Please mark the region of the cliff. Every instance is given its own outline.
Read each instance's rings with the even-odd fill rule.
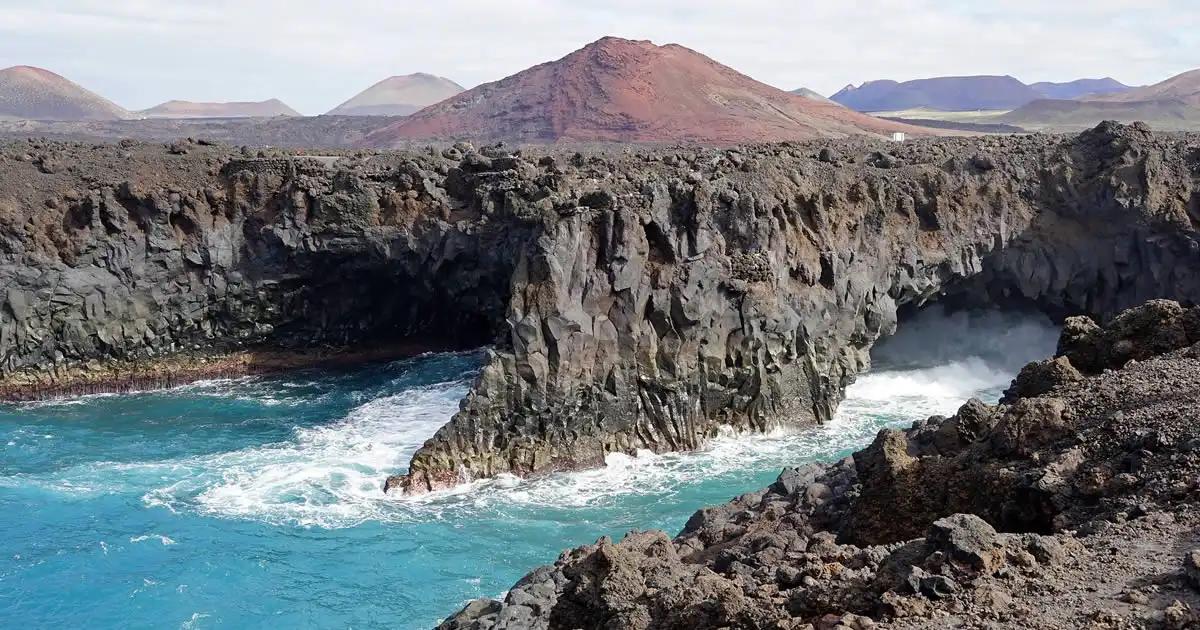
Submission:
[[[206,143],[88,145],[37,141],[6,144],[0,152],[0,393],[11,398],[171,384],[199,376],[278,369],[312,363],[385,357],[420,350],[476,347],[497,341],[517,255],[531,241],[536,225],[509,214],[504,221],[489,220],[496,201],[461,172],[447,184],[448,160],[419,154],[309,156],[235,150]]]
[[[1106,126],[1074,138],[1030,136],[820,149],[820,145],[750,147],[738,152],[639,155],[621,164],[593,163],[583,171],[596,184],[577,186],[538,240],[536,254],[518,265],[506,318],[513,345],[494,354],[456,416],[414,455],[409,474],[387,482],[408,492],[443,488],[466,479],[510,473],[522,476],[602,464],[608,452],[693,450],[715,435],[720,425],[755,431],[828,421],[853,377],[868,366],[871,343],[895,330],[900,309],[936,299],[973,303],[1031,304],[1056,315],[1087,313],[1103,318],[1153,297],[1200,298],[1197,243],[1192,221],[1200,215],[1195,148],[1182,137],[1154,137],[1142,128]]]
[[[839,462],[786,469],[772,486],[697,512],[674,540],[661,532],[632,532],[617,544],[609,539],[564,552],[554,564],[537,569],[514,585],[503,601],[477,600],[445,621],[438,630],[551,630],[581,628],[622,628],[630,630],[826,630],[965,628],[1025,629],[1132,628],[1185,629],[1200,623],[1200,517],[1195,508],[1200,437],[1188,411],[1200,403],[1200,308],[1185,309],[1175,302],[1151,301],[1102,326],[1084,316],[1067,319],[1056,357],[1026,365],[998,406],[971,399],[951,418],[935,416],[906,430],[883,429],[870,446]]]
[[[1192,222],[1200,218],[1197,138],[1151,134],[1145,127],[1107,124],[1078,136],[928,139],[898,144],[864,139],[715,149],[513,154],[501,147],[456,147],[310,158],[279,153],[252,156],[201,144],[87,146],[39,142],[4,145],[0,176],[0,394],[16,397],[174,381],[215,370],[252,371],[369,349],[493,345],[489,360],[457,415],[414,456],[408,474],[388,480],[387,488],[417,493],[503,472],[524,476],[599,465],[610,452],[688,450],[701,445],[724,425],[755,431],[827,421],[853,377],[867,367],[872,342],[893,331],[904,312],[935,298],[960,303],[1031,304],[1057,315],[1087,313],[1102,319],[1155,296],[1197,301],[1200,250]],[[300,353],[291,359],[267,358],[280,351]]]

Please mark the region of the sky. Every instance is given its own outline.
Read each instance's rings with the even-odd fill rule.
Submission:
[[[1008,74],[1027,82],[1110,76],[1129,84],[1146,85],[1200,66],[1200,1],[1185,0],[391,0],[0,0],[0,67],[31,65],[57,72],[131,110],[144,109],[167,100],[220,101],[280,99],[305,114],[321,114],[387,76],[423,72],[444,76],[470,88],[564,56],[605,35],[685,45],[766,83],[789,90],[804,86],[825,94],[868,80],[975,74]]]

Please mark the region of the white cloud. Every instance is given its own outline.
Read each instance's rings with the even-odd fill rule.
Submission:
[[[686,45],[768,83],[789,89],[804,85],[828,94],[848,83],[880,78],[906,79],[953,74],[1011,74],[1025,81],[1058,80],[1109,75],[1130,83],[1151,83],[1199,65],[1200,5],[1193,0],[999,0],[986,3],[955,0],[690,0],[507,0],[503,2],[445,0],[386,3],[369,0],[41,0],[0,0],[0,66],[27,64],[53,69],[133,109],[174,98],[197,100],[253,100],[278,97],[307,113],[323,112],[385,76],[423,71],[450,77],[468,86],[496,79],[561,56],[606,34]]]

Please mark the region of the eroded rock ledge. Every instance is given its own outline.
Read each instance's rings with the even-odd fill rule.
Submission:
[[[1088,313],[1101,319],[1152,297],[1197,301],[1200,254],[1193,224],[1200,216],[1197,138],[1154,134],[1143,127],[1108,124],[1078,136],[929,139],[900,144],[853,141],[744,147],[737,150],[656,150],[579,154],[459,146],[410,152],[358,153],[311,158],[275,153],[256,155],[193,142],[95,147],[34,141],[3,145],[0,182],[0,391],[69,391],[73,382],[109,383],[159,364],[265,349],[361,348],[418,341],[428,347],[493,346],[488,362],[457,415],[416,454],[407,473],[387,485],[416,493],[498,473],[529,475],[602,464],[608,452],[693,450],[725,425],[754,430],[828,420],[849,381],[866,367],[872,342],[895,329],[898,307],[941,297],[977,303],[1031,302],[1055,314]]]
[[[1200,252],[1193,223],[1200,218],[1200,158],[1196,138],[1155,136],[1142,127],[1111,124],[1074,137],[1037,136],[917,142],[898,146],[779,146],[678,156],[660,153],[589,165],[593,179],[575,183],[578,207],[561,207],[515,275],[507,316],[513,346],[494,354],[458,414],[414,456],[409,473],[386,484],[414,493],[500,473],[523,475],[600,465],[609,452],[688,450],[703,444],[722,424],[752,430],[829,420],[847,384],[867,366],[872,342],[895,329],[898,307],[948,295],[979,303],[1029,302],[1058,315],[1085,313],[1103,318],[1155,296],[1194,301],[1200,296]]]
[[[537,569],[515,585],[503,601],[477,600],[443,623],[439,630],[524,630],[616,628],[627,630],[806,630],[888,628],[1182,629],[1200,627],[1200,429],[1193,416],[1200,403],[1200,308],[1186,309],[1174,302],[1154,301],[1121,314],[1105,327],[1085,317],[1068,318],[1055,358],[1027,365],[998,406],[971,399],[952,418],[933,417],[906,430],[883,429],[870,446],[839,462],[785,470],[771,487],[695,513],[675,540],[660,532],[633,532],[617,544],[608,539],[563,553],[555,564]]]

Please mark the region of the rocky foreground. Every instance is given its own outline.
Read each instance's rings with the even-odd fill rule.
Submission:
[[[1103,328],[1085,316],[1067,319],[1055,357],[1023,368],[998,406],[971,399],[952,418],[933,417],[906,430],[882,430],[870,446],[839,462],[785,470],[771,487],[696,513],[675,540],[660,532],[633,532],[617,544],[608,539],[563,553],[554,565],[540,568],[517,583],[502,601],[477,600],[442,624],[439,630],[594,629],[624,630],[949,628],[1078,629],[1200,629],[1200,423],[1200,308],[1185,309],[1173,301],[1154,301],[1123,313]]]
[[[894,331],[902,317],[932,300],[969,305],[1032,306],[1053,315],[1086,314],[1102,319],[1155,297],[1200,303],[1200,137],[1157,134],[1142,125],[1105,124],[1076,136],[926,138],[900,143],[862,138],[710,149],[633,149],[593,152],[440,145],[409,151],[307,153],[241,150],[207,141],[85,145],[34,139],[0,144],[0,399],[137,388],[206,377],[487,345],[493,350],[459,412],[415,454],[406,472],[388,481],[390,491],[425,492],[497,474],[533,475],[602,465],[608,453],[697,449],[725,426],[751,432],[827,421],[854,376],[868,367],[872,343]]]

